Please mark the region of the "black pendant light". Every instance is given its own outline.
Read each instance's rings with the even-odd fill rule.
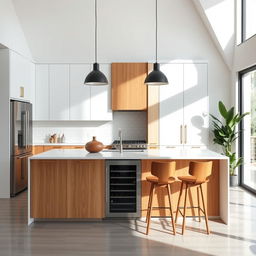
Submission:
[[[89,73],[85,79],[84,84],[91,85],[107,85],[108,83],[108,81],[106,77],[99,69],[99,65],[97,62],[97,0],[95,0],[95,62],[93,65],[93,70]]]
[[[160,64],[157,62],[158,58],[158,51],[157,53],[158,47],[158,11],[157,6],[158,8],[157,0],[156,1],[156,61],[154,64],[153,71],[149,73],[144,82],[145,83],[149,85],[155,85],[157,86],[162,85],[166,85],[168,84],[168,80],[164,73],[160,71]]]

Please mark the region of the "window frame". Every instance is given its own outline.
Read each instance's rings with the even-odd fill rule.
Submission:
[[[241,43],[243,43],[250,39],[256,35],[256,32],[252,35],[250,37],[246,38],[246,10],[246,0],[241,0]]]
[[[243,75],[244,75],[252,71],[256,71],[256,65],[254,65],[250,67],[240,71],[238,74],[238,105],[239,111],[241,114],[244,113],[243,104],[243,81],[242,83]],[[244,147],[244,135],[243,131],[244,127],[244,121],[243,118],[239,125],[239,129],[238,146],[238,153],[239,157],[243,157]],[[256,190],[249,186],[244,183],[244,164],[240,165],[238,172],[239,178],[239,185],[244,188],[248,191],[256,195]]]

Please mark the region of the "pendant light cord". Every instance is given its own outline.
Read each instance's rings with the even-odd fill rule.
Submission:
[[[95,63],[97,63],[97,0],[95,0]]]
[[[156,47],[156,63],[158,60],[158,0],[156,0],[156,14],[155,12],[156,18],[156,45],[155,43]]]

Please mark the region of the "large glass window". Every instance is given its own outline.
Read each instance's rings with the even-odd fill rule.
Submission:
[[[250,112],[250,115],[247,115],[242,122],[240,144],[241,142],[241,154],[244,159],[244,163],[241,169],[242,180],[242,185],[256,192],[256,67],[255,67],[241,73],[240,76],[240,100],[241,98],[240,107],[240,112]]]
[[[256,34],[256,0],[242,0],[242,41],[244,41]]]

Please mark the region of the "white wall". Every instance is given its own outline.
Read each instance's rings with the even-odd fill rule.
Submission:
[[[27,42],[22,29],[21,27],[14,8],[12,0],[0,0],[0,44],[1,44],[13,50],[30,59],[31,59],[31,54],[27,44]]]
[[[1,90],[0,97],[0,115],[1,119],[0,134],[0,140],[1,144],[0,149],[0,198],[6,198],[10,197],[10,120],[9,87],[9,53],[8,49],[0,49],[0,86]]]
[[[121,128],[123,133],[123,139],[137,139],[146,140],[147,134],[147,112],[114,112],[112,122],[101,122],[97,121],[83,122],[41,122],[43,121],[34,122],[33,127],[33,141],[35,144],[48,142],[49,135],[54,133],[59,134],[65,134],[66,143],[72,143],[76,144],[85,143],[91,140],[92,136],[96,136],[98,140],[102,142],[106,145],[111,144],[114,139],[118,139],[118,129]]]
[[[14,0],[14,4],[33,56],[36,62],[43,63],[92,63],[94,59],[94,19],[93,15],[94,11],[93,0],[76,0],[72,1],[66,0]],[[222,100],[229,105],[230,97],[231,74],[229,70],[196,10],[192,0],[159,0],[159,62],[169,62],[181,59],[187,61],[209,61],[209,77],[210,113],[217,114],[217,101]],[[98,0],[98,61],[104,63],[119,62],[137,62],[141,61],[150,62],[155,60],[155,0]]]

